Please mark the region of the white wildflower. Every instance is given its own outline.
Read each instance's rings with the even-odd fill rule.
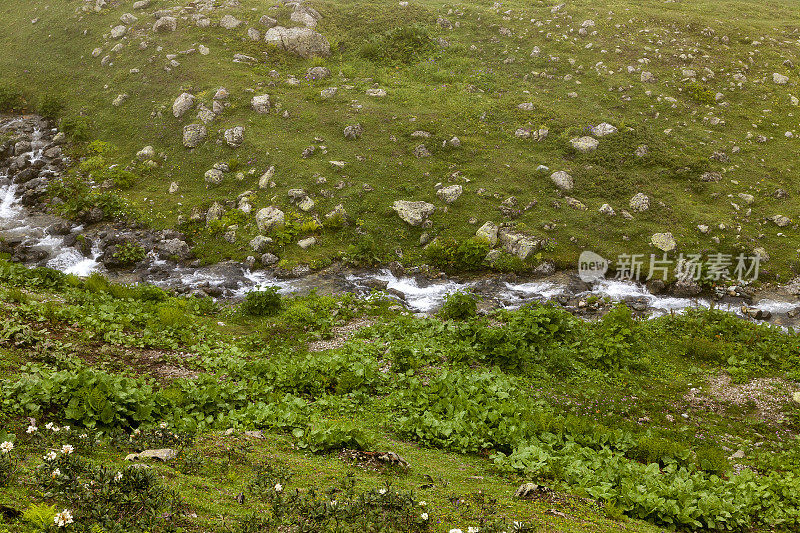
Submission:
[[[117,472],[119,473],[115,474],[114,478],[113,478],[115,482],[119,482],[123,479],[123,475],[122,472]]]
[[[166,422],[163,422],[159,424],[160,429],[166,429],[168,426]]]
[[[332,508],[336,508],[336,507],[338,503],[336,500],[331,500],[330,504]]]
[[[57,468],[53,470],[53,471],[51,474],[51,478],[54,479],[55,479],[61,475],[61,473],[60,469]]]
[[[427,521],[428,519],[428,513],[424,512],[421,515],[422,520]]]
[[[427,505],[427,502],[425,501],[420,501],[419,504],[419,506],[423,506],[423,507]]]
[[[61,447],[61,453],[67,455],[73,454],[74,448],[72,445],[66,444]]]
[[[5,454],[9,453],[14,447],[13,443],[9,441],[4,441],[0,446],[0,453],[1,451],[4,455]]]
[[[57,457],[57,456],[56,452],[52,451],[49,452],[42,457],[46,461],[54,461]]]
[[[449,533],[462,533],[464,532],[460,529],[456,528],[449,530]]]
[[[85,433],[83,433],[79,435],[79,438],[82,439],[87,439],[88,437],[89,436]]]
[[[51,430],[54,426],[55,425],[51,422],[48,422],[45,426],[46,429]]]
[[[26,431],[27,431],[28,434],[32,434],[39,430],[38,429],[37,427],[33,425],[29,425]]]
[[[471,526],[469,527],[468,528],[468,533],[479,533],[480,529],[481,528]]]
[[[62,429],[65,431],[69,432],[71,430],[70,426],[64,426]]]
[[[387,490],[384,488],[382,488],[378,490],[378,493],[382,495],[386,494]]]
[[[64,509],[64,510],[56,514],[54,518],[54,523],[59,527],[65,527],[68,525],[73,523],[73,517],[71,511]]]
[[[274,488],[276,492],[281,492],[283,489],[282,485],[280,483],[276,483],[275,487]]]

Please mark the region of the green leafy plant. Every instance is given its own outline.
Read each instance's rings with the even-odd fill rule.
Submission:
[[[468,293],[460,292],[456,292],[446,296],[444,303],[439,313],[444,319],[462,320],[476,316],[477,310],[477,297]]]
[[[249,292],[242,303],[240,309],[243,314],[247,315],[260,317],[273,315],[280,311],[282,305],[280,296],[276,288],[270,287],[264,290]]]

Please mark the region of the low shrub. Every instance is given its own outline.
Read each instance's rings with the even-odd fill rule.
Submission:
[[[468,293],[460,292],[456,292],[446,296],[444,303],[438,314],[444,319],[462,320],[476,316],[477,312],[477,297]]]
[[[246,296],[240,307],[241,312],[245,315],[259,317],[274,315],[280,311],[282,305],[281,298],[276,288],[271,287],[261,291],[251,291]]]

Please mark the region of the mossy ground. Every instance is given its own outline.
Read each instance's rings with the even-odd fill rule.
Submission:
[[[113,1],[98,13],[82,11],[83,3],[6,1],[0,8],[0,72],[4,81],[26,91],[32,109],[49,93],[64,101],[63,117],[85,116],[91,122],[91,137],[114,144],[113,162],[127,165],[145,144],[166,156],[159,168],[144,173],[125,194],[151,226],[171,227],[194,207],[232,200],[246,189],[256,191],[254,208],[275,204],[294,212],[285,194],[289,188],[303,188],[314,196],[318,216],[342,202],[350,217],[350,227],[315,230],[320,244],[304,252],[291,241],[275,250],[287,266],[299,263],[323,266],[361,238],[354,225],[376,238],[380,260],[426,261],[418,242],[423,230],[404,225],[389,208],[395,199],[426,200],[444,208],[433,185],[452,181],[465,186],[463,197],[433,216],[429,236],[465,240],[486,220],[503,221],[499,203],[513,194],[521,207],[538,202],[514,220],[518,227],[552,242],[542,258],[573,269],[579,252],[589,247],[611,259],[622,253],[651,253],[650,235],[670,230],[678,242],[676,253],[747,252],[763,246],[772,258],[762,269],[762,279],[786,281],[797,268],[796,225],[780,229],[766,218],[779,214],[797,218],[797,202],[772,196],[779,187],[796,197],[798,120],[789,96],[799,94],[796,41],[800,19],[791,0],[682,2],[645,4],[622,1],[576,1],[553,13],[549,2],[449,3],[425,0],[402,7],[396,2],[314,2],[323,17],[317,29],[333,43],[331,58],[303,60],[248,40],[244,31],[266,13],[289,25],[287,7],[272,8],[250,0],[208,13],[213,22],[230,13],[246,22],[231,32],[215,26],[203,30],[181,18],[176,33],[154,35],[150,11],[178,6],[174,1],[158,0],[116,42],[105,36],[131,6]],[[377,62],[363,58],[364,45],[389,29],[419,24],[449,45],[408,63]],[[181,145],[181,127],[193,120],[193,111],[179,121],[171,115],[171,103],[184,90],[207,104],[222,85],[231,93],[231,106],[210,126],[209,140],[190,152]],[[256,232],[253,215],[223,219],[239,225],[237,241],[230,245],[219,232],[188,226],[197,254],[207,261],[250,256],[247,243]],[[571,194],[589,207],[583,212],[566,206],[540,165],[572,172],[576,185]],[[602,121],[616,125],[620,133],[602,138],[597,152],[581,155],[568,142]],[[202,176],[215,162],[237,160],[243,180],[228,172],[221,187],[207,190]],[[721,92],[726,105],[700,103],[688,95],[682,69],[693,69],[703,91]],[[651,209],[626,222],[618,215],[636,191],[651,196]],[[251,96],[268,92],[281,110],[262,117],[248,109]],[[238,125],[246,126],[245,143],[236,150],[217,142],[223,129]],[[538,142],[513,136],[517,128],[549,128],[548,139]],[[258,191],[257,179],[271,165],[276,165],[275,189]],[[326,65],[334,75],[326,80],[306,80],[307,67]],[[362,139],[345,141],[341,129],[358,121],[365,127]],[[304,147],[325,144],[328,153],[301,159]],[[709,170],[723,173],[720,183],[700,183],[699,176]],[[232,63],[235,52],[257,57],[258,64]],[[423,142],[434,155],[418,160],[411,152]],[[178,53],[202,44],[212,50],[208,56]],[[319,91],[332,85],[340,88],[334,99],[322,100]],[[364,95],[375,84],[388,90],[384,99]],[[648,144],[651,154],[641,160],[632,154],[640,144]],[[619,213],[611,220],[597,210],[607,202]],[[166,72],[167,54],[176,54],[180,65]],[[790,76],[787,86],[772,83],[774,72]],[[452,135],[461,138],[461,148],[441,147]],[[435,23],[440,16],[459,26],[446,30]],[[656,83],[639,82],[644,70],[654,73]],[[410,137],[416,129],[431,132],[430,140]],[[746,206],[737,193],[754,194],[754,205]],[[119,108],[110,103],[123,92],[130,96]],[[165,194],[173,180],[181,187],[176,196]],[[714,152],[725,152],[728,163],[709,159]],[[582,22],[591,19],[587,36],[577,34]],[[698,223],[713,228],[707,236],[696,231]],[[329,160],[347,161],[343,170],[330,166]],[[709,126],[708,117],[722,118],[724,125]],[[533,112],[516,108],[522,102],[533,103]],[[300,81],[295,87],[285,82],[291,74]],[[107,67],[99,64],[106,54],[113,60]],[[540,57],[530,57],[534,45],[541,49]],[[740,88],[733,75],[747,76]],[[119,42],[123,50],[109,52]]]

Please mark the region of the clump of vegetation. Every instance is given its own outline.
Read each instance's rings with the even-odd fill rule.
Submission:
[[[709,105],[713,105],[715,102],[715,92],[698,82],[694,81],[685,85],[684,90],[689,96],[691,99],[700,104]]]
[[[261,317],[273,315],[280,311],[282,303],[281,298],[276,288],[270,287],[263,290],[249,292],[242,303],[240,308],[242,313],[249,316]]]
[[[61,114],[66,105],[60,96],[50,93],[45,93],[39,99],[37,109],[38,113],[44,117],[50,119],[57,119]]]
[[[132,241],[128,241],[117,245],[115,251],[112,256],[120,265],[133,265],[143,260],[146,255],[146,250],[141,244]]]
[[[384,33],[363,46],[361,50],[362,56],[374,62],[407,64],[423,59],[434,50],[435,44],[430,32],[422,25],[415,24],[395,28]]]
[[[456,292],[446,296],[445,301],[439,313],[444,319],[462,320],[476,316],[477,310],[477,297],[468,293],[460,292]]]
[[[10,113],[22,110],[25,104],[25,98],[22,92],[16,87],[7,83],[0,83],[0,113]]]

